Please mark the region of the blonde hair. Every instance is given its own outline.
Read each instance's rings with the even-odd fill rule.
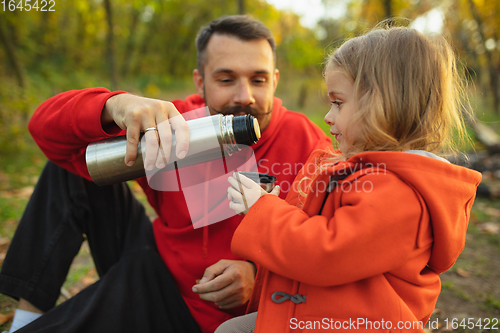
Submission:
[[[458,75],[455,54],[445,38],[439,35],[427,36],[414,29],[402,27],[394,27],[383,29],[376,29],[362,36],[350,39],[328,57],[324,74],[328,75],[329,71],[339,70],[346,74],[353,82],[354,98],[357,104],[357,111],[353,114],[351,126],[357,126],[361,138],[355,142],[349,151],[333,156],[333,160],[347,159],[357,153],[365,151],[399,151],[413,149],[435,152],[439,150],[456,151],[452,139],[451,132],[456,129],[459,139],[466,139],[465,127],[462,115],[463,84]]]

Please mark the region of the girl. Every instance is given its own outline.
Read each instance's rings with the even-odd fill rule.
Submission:
[[[225,323],[216,332],[239,332],[244,322],[257,332],[320,331],[326,330],[372,332],[422,332],[433,310],[441,288],[439,274],[451,268],[463,248],[470,211],[481,177],[479,173],[450,163],[432,152],[442,148],[450,149],[449,140],[452,129],[464,134],[459,101],[460,88],[453,50],[441,36],[426,37],[413,29],[399,27],[374,31],[346,42],[329,57],[325,70],[326,83],[332,106],[325,119],[338,143],[338,151],[314,152],[296,179],[286,201],[262,191],[259,186],[243,176],[229,178],[230,207],[238,212],[250,209],[232,237],[232,252],[254,262],[259,267],[249,312],[259,311]]]

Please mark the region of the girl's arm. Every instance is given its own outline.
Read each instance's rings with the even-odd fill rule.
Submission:
[[[309,216],[302,210],[289,204],[275,196],[265,195],[253,206],[236,231],[232,243],[232,249],[235,254],[248,259],[280,275],[312,285],[329,286],[348,283],[386,272],[401,266],[409,257],[416,246],[417,235],[422,212],[419,199],[412,189],[393,174],[368,175],[358,178],[358,188],[373,189],[369,192],[352,190],[342,194],[342,206],[336,210],[333,217],[317,216]],[[327,200],[326,205],[333,205],[333,193]]]

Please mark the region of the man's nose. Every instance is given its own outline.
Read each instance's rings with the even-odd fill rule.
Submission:
[[[241,80],[237,87],[237,90],[234,97],[234,103],[238,105],[248,105],[253,104],[255,103],[255,99],[253,95],[252,88],[250,84],[247,80]]]

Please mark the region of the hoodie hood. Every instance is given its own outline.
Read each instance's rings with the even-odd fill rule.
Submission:
[[[408,151],[406,152],[369,152],[356,155],[349,159],[348,162],[372,165],[386,170],[395,174],[402,180],[417,191],[422,197],[429,213],[433,231],[434,242],[428,266],[439,275],[452,267],[465,245],[466,232],[470,216],[470,210],[474,201],[477,187],[481,180],[481,174],[476,171],[452,164],[446,160],[431,153],[423,151]]]

